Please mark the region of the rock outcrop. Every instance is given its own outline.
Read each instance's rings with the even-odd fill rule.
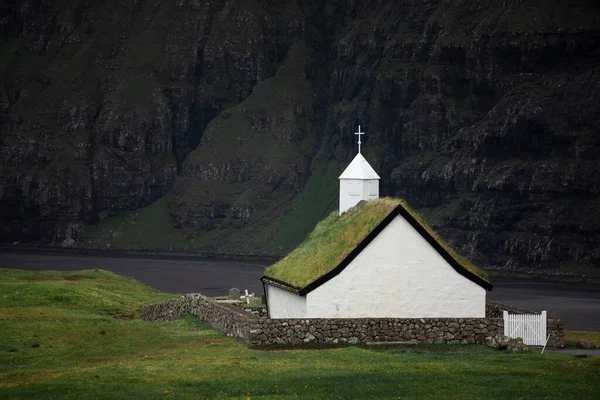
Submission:
[[[226,252],[287,252],[336,204],[336,176],[355,153],[353,132],[359,123],[366,128],[364,154],[382,177],[381,194],[403,197],[465,255],[482,266],[513,270],[554,270],[590,273],[600,264],[600,162],[600,145],[596,133],[600,120],[600,10],[595,2],[471,1],[283,1],[273,2],[221,0],[207,2],[185,1],[66,2],[33,0],[22,2],[11,0],[0,9],[0,241],[83,246],[89,226],[118,214],[143,208],[170,192],[163,211],[182,234],[181,247]]]

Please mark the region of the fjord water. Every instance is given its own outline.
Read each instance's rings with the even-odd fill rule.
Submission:
[[[234,260],[163,254],[115,254],[105,253],[91,255],[39,252],[0,251],[0,268],[13,268],[31,270],[65,270],[104,269],[122,275],[131,277],[167,293],[179,293],[198,292],[208,296],[225,295],[232,286],[261,295],[263,291],[262,285],[259,279],[270,262],[265,260]],[[591,330],[600,331],[600,286],[591,284],[569,283],[560,283],[536,280],[505,278],[493,278],[494,289],[488,293],[488,299],[536,312],[547,310],[550,316],[564,318],[566,330]]]

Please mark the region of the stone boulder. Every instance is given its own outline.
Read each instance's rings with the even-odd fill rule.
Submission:
[[[576,343],[576,347],[580,349],[594,349],[597,347],[595,343],[593,342],[581,339],[578,339]]]
[[[486,337],[486,344],[490,347],[503,350],[506,349],[511,338],[502,334],[499,333],[493,336]]]
[[[507,349],[509,352],[516,353],[521,353],[525,351],[527,351],[527,346],[523,343],[523,339],[521,338],[513,338],[515,339],[510,339],[507,344]]]

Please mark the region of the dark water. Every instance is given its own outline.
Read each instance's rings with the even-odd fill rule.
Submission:
[[[262,295],[263,289],[259,279],[270,262],[209,259],[169,256],[154,256],[150,258],[142,258],[138,255],[120,257],[36,253],[0,251],[0,268],[14,268],[32,270],[62,270],[103,269],[134,278],[162,291],[173,293],[199,292],[208,296],[225,294],[232,286]],[[494,278],[495,289],[488,294],[488,299],[509,304],[516,307],[538,312],[546,309],[549,315],[564,318],[566,329],[577,330],[593,330],[600,331],[600,285],[560,283],[519,279]]]
[[[227,293],[230,288],[235,287],[241,290],[247,289],[258,294],[263,292],[262,284],[259,280],[269,262],[210,259],[187,257],[164,256],[148,258],[136,257],[117,257],[77,255],[49,253],[51,254],[12,252],[0,252],[0,268],[13,268],[31,270],[68,270],[101,269],[107,270],[136,279],[164,292],[171,293],[181,293],[198,292],[208,296],[222,295]]]
[[[561,283],[521,279],[493,278],[495,287],[488,295],[488,299],[512,305],[519,308],[537,312],[546,310],[550,316],[562,318],[565,323],[565,329],[574,330],[587,330],[600,331],[600,286],[589,284]]]

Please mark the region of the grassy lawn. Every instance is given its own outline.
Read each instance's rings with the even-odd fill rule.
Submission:
[[[31,272],[0,269],[0,398],[103,398],[107,399],[156,398],[374,398],[530,399],[537,398],[598,398],[600,394],[600,358],[579,359],[567,354],[541,353],[537,350],[515,355],[479,346],[441,346],[371,349],[356,347],[316,350],[257,350],[206,326],[196,318],[190,317],[167,323],[144,323],[139,318],[139,306],[170,297],[133,280],[100,270],[77,272]]]

